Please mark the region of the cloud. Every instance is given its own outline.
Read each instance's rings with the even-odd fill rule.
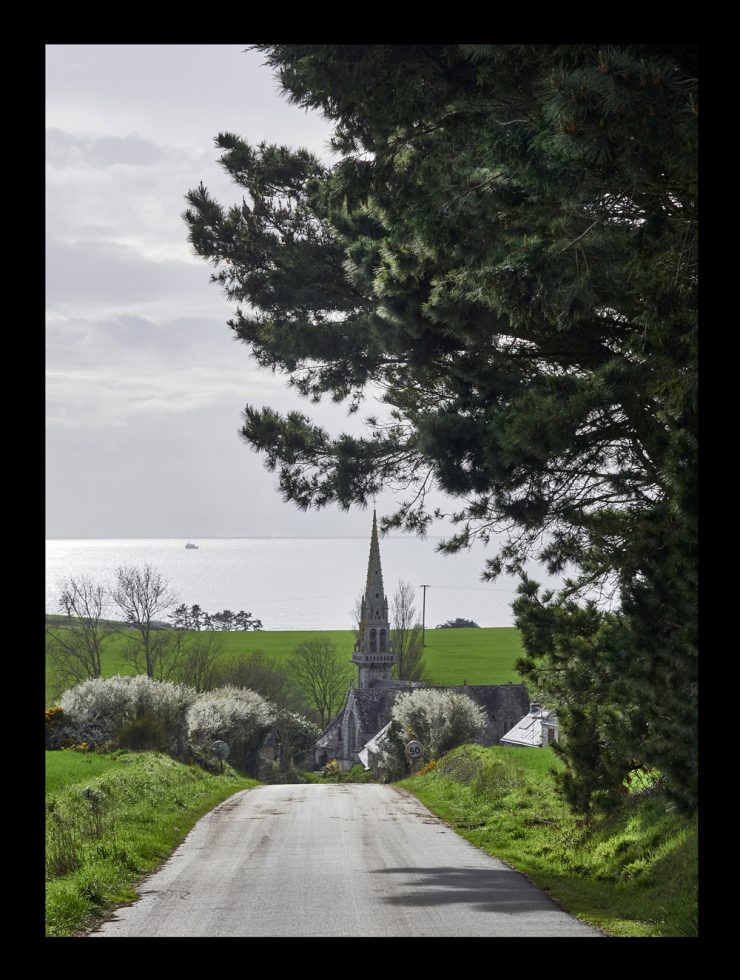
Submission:
[[[52,166],[63,169],[83,165],[95,168],[104,168],[120,165],[136,167],[149,167],[162,161],[167,155],[166,149],[151,140],[142,138],[133,133],[124,137],[103,135],[97,136],[70,133],[51,126],[46,132],[46,148],[47,160]],[[182,157],[182,151],[174,151],[178,157]]]
[[[144,255],[134,246],[102,240],[84,240],[71,243],[57,240],[50,240],[47,245],[46,287],[48,304],[79,302],[89,305],[93,302],[109,308],[118,304],[132,304],[172,295],[182,298],[190,294],[200,297],[207,274],[206,270],[189,261],[169,260],[156,261]]]
[[[173,145],[212,148],[214,135],[225,130],[243,133],[248,138],[308,146],[313,152],[325,153],[331,126],[316,112],[307,112],[279,95],[279,85],[272,71],[264,65],[265,57],[257,52],[245,52],[245,45],[88,45],[46,45],[47,117],[49,125],[60,130],[122,136],[134,132],[140,137]]]
[[[244,345],[235,343],[225,323],[233,311],[219,288],[209,283],[210,267],[192,253],[182,215],[187,191],[202,180],[216,198],[228,206],[243,195],[218,164],[213,138],[220,131],[236,131],[251,141],[268,140],[322,151],[330,128],[318,114],[305,112],[279,96],[277,81],[258,53],[242,54],[244,45],[47,45],[47,369],[49,534],[168,533],[178,507],[189,518],[213,510],[208,520],[215,533],[238,533],[241,526],[257,534],[281,525],[284,508],[260,457],[248,452],[237,436],[244,404],[270,405],[281,411],[299,407],[334,430],[355,426],[340,406],[311,406],[285,387],[285,378],[257,368]],[[242,524],[244,486],[254,495],[251,524]]]

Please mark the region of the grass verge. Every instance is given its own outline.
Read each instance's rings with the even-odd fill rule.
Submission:
[[[201,816],[237,791],[257,785],[257,781],[241,776],[227,765],[223,774],[210,774],[157,753],[114,753],[100,758],[111,762],[106,771],[87,780],[80,781],[80,767],[69,752],[46,753],[53,790],[46,793],[46,936],[66,937],[91,924],[115,904],[136,900],[135,881],[162,864]]]
[[[658,791],[633,794],[617,813],[585,820],[574,817],[557,794],[551,770],[560,764],[550,750],[463,746],[444,757],[430,770],[399,783],[470,842],[521,871],[571,913],[615,936],[697,936],[697,902],[698,858],[696,821],[680,817]]]

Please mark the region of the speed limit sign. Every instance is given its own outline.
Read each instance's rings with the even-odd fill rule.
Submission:
[[[408,759],[412,761],[417,761],[423,757],[424,749],[421,743],[414,740],[406,744],[405,749],[405,753]]]

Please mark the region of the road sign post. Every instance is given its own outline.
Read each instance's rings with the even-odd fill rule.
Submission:
[[[228,756],[230,751],[229,744],[222,740],[217,740],[212,743],[212,750],[220,762],[220,769],[222,773],[224,771],[223,762]]]
[[[416,772],[419,768],[424,755],[424,748],[422,744],[416,740],[412,740],[405,745],[405,753],[406,757],[409,762],[412,772]]]

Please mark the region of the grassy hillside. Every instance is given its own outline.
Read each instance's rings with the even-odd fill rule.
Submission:
[[[514,628],[482,628],[478,629],[431,629],[426,632],[425,659],[430,680],[434,683],[447,684],[475,684],[516,682],[520,680],[514,669],[514,663],[521,654],[520,633]],[[294,631],[228,632],[220,633],[223,643],[223,656],[231,657],[259,650],[282,664],[289,659],[297,645],[306,640],[320,636],[330,636],[340,651],[346,651],[349,661],[354,644],[354,634],[349,631]],[[131,669],[120,658],[127,639],[125,634],[113,638],[104,659],[103,676],[131,673]],[[47,703],[51,703],[55,686],[53,678],[47,669]]]
[[[92,753],[82,753],[70,751],[46,752],[46,796],[54,795],[75,784],[87,784],[93,779],[111,770],[125,765],[128,760],[117,753],[104,755]]]
[[[435,629],[426,631],[425,659],[430,677],[434,683],[447,684],[497,684],[522,681],[514,669],[515,662],[523,654],[519,630],[512,628]]]
[[[526,874],[568,911],[616,936],[695,936],[697,932],[697,821],[681,818],[659,792],[634,793],[613,816],[576,819],[556,794],[551,769],[561,765],[549,749],[465,746],[444,757],[434,769],[398,784],[412,793],[469,841]]]
[[[94,776],[96,763],[86,764],[88,757],[69,752],[47,752],[46,841],[46,928],[48,936],[67,936],[90,924],[114,904],[135,900],[134,882],[160,865],[183,839],[198,819],[218,804],[240,790],[256,785],[256,781],[240,776],[227,766],[224,774],[211,774],[156,753],[115,753],[100,759],[105,770]],[[83,771],[92,778],[81,779]]]

